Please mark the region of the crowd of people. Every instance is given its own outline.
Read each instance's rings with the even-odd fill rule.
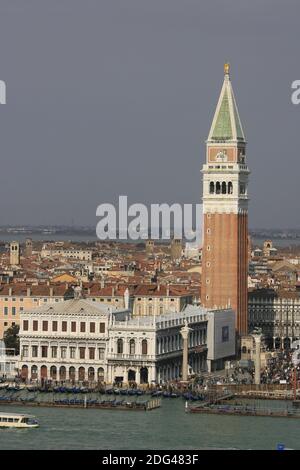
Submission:
[[[261,383],[266,384],[276,384],[285,383],[290,384],[293,382],[294,374],[294,369],[296,369],[296,373],[297,381],[300,381],[300,366],[294,366],[292,359],[292,352],[282,352],[277,354],[277,356],[272,358],[268,360],[267,365],[261,374]]]

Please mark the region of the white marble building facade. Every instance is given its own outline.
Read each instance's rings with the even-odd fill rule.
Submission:
[[[21,314],[20,337],[20,356],[19,369],[23,378],[40,381],[41,379],[57,381],[104,381],[107,375],[106,362],[107,345],[109,334],[109,326],[113,316],[124,318],[128,311],[115,308],[84,299],[76,299],[59,302],[55,304],[41,306]]]
[[[19,371],[24,380],[49,380],[61,382],[90,382],[123,383],[134,382],[138,384],[149,383],[160,383],[181,378],[183,345],[180,330],[187,323],[190,328],[188,347],[189,374],[195,374],[210,370],[217,366],[222,368],[222,360],[233,356],[235,352],[234,312],[230,309],[218,310],[211,310],[190,305],[182,312],[174,312],[159,316],[131,318],[129,310],[116,308],[81,298],[42,306],[21,314]]]
[[[292,343],[300,338],[300,297],[295,292],[287,292],[281,295],[271,290],[258,290],[250,293],[248,301],[248,319],[250,332],[255,328],[261,328],[267,345],[272,349],[289,349]]]
[[[235,315],[232,309],[224,309],[208,310],[202,307],[189,305],[183,312],[168,313],[164,315],[153,317],[141,317],[123,321],[113,320],[110,328],[107,358],[108,378],[110,382],[117,381],[127,382],[131,380],[141,383],[161,383],[172,380],[180,380],[182,373],[182,365],[183,343],[180,331],[186,322],[190,328],[188,343],[188,352],[189,374],[197,374],[218,368],[222,368],[225,360],[235,355]]]

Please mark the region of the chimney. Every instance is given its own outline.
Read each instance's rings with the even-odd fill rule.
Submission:
[[[115,295],[115,287],[112,287],[112,297],[116,296]]]
[[[9,296],[12,296],[12,287],[9,287]]]
[[[88,286],[87,293],[89,297],[91,293],[91,291],[90,286],[89,288]]]
[[[27,289],[27,297],[30,297],[31,295],[31,290],[29,286]]]
[[[53,297],[53,290],[54,290],[52,285],[50,288],[50,297]]]
[[[169,283],[167,286],[166,293],[167,297],[169,297],[170,293]]]

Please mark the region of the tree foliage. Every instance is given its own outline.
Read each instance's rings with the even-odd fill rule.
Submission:
[[[15,349],[15,354],[19,355],[20,348],[19,331],[19,327],[18,325],[14,325],[7,329],[4,334],[4,338],[5,347],[8,349]],[[7,353],[10,354],[10,352]]]

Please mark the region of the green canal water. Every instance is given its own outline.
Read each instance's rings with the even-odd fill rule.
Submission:
[[[19,412],[33,414],[39,419],[40,429],[0,429],[0,450],[29,449],[102,449],[118,449],[122,450],[135,449],[157,450],[162,449],[174,450],[181,449],[276,449],[278,443],[284,443],[286,447],[300,450],[300,419],[227,416],[221,416],[185,413],[184,406],[184,400],[179,399],[162,399],[162,408],[147,412],[86,409],[61,409],[37,407],[11,406],[0,405],[0,412]],[[268,405],[284,407],[289,406],[284,402],[261,402],[262,406]]]

